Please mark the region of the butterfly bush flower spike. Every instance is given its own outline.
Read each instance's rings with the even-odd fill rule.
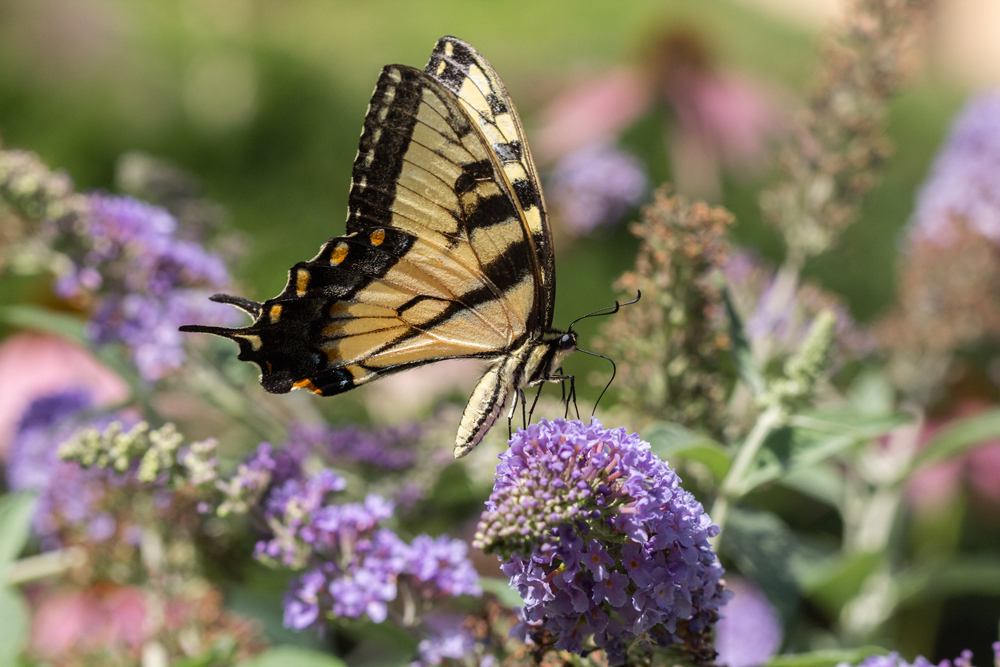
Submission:
[[[267,564],[301,570],[285,600],[285,625],[296,630],[322,627],[328,619],[365,617],[379,624],[386,619],[391,605],[402,595],[406,596],[403,606],[452,596],[481,594],[476,572],[467,558],[467,547],[464,542],[443,536],[435,538],[420,534],[409,545],[394,532],[380,524],[393,516],[394,504],[375,494],[370,494],[361,502],[335,504],[331,496],[347,487],[345,480],[327,468],[307,477],[294,477],[271,489],[262,500],[264,516],[272,536],[257,543],[255,557]]]
[[[478,527],[474,544],[506,561],[502,567],[525,602],[516,632],[525,640],[580,654],[595,647],[603,649],[610,665],[623,664],[627,652],[649,651],[649,640],[661,647],[677,647],[698,661],[710,661],[715,655],[711,647],[711,630],[728,595],[722,587],[723,570],[708,540],[719,531],[693,496],[682,488],[677,474],[651,452],[649,444],[622,429],[607,430],[596,419],[587,424],[577,421],[542,421],[516,433],[497,468],[496,483]]]

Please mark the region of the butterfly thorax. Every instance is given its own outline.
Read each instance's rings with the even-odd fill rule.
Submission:
[[[474,448],[497,419],[513,393],[522,387],[535,386],[547,381],[560,381],[563,377],[557,371],[567,355],[576,350],[577,333],[554,330],[546,330],[541,336],[529,338],[519,347],[494,362],[479,381],[463,415],[456,440],[455,457],[459,459]]]

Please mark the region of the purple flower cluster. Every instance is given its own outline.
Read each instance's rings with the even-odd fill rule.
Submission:
[[[577,234],[588,234],[598,227],[615,224],[631,209],[639,204],[649,188],[649,180],[643,165],[637,158],[613,146],[600,144],[581,149],[565,157],[556,165],[547,188],[554,209],[570,229]]]
[[[114,518],[98,508],[105,491],[103,476],[99,471],[84,470],[78,464],[62,461],[58,455],[59,447],[83,427],[96,424],[85,419],[85,412],[93,406],[90,396],[84,390],[70,390],[35,399],[20,418],[8,457],[6,468],[7,485],[14,491],[29,490],[38,492],[38,503],[32,525],[47,550],[61,546],[60,534],[67,525],[83,527],[92,541],[101,542],[111,537],[117,528]]]
[[[979,95],[970,101],[956,119],[943,148],[934,161],[930,174],[917,198],[916,208],[910,223],[911,238],[918,241],[925,240],[941,246],[950,245],[962,226],[995,242],[1000,242],[1000,90]]]
[[[373,622],[383,622],[402,588],[411,600],[428,600],[465,594],[480,595],[478,577],[467,555],[467,544],[444,536],[435,538],[420,534],[409,544],[381,523],[392,517],[394,505],[372,493],[362,502],[333,504],[328,497],[346,486],[344,479],[327,468],[308,478],[290,478],[270,492],[264,502],[264,516],[272,533],[271,537],[258,543],[255,555],[263,561],[306,570],[293,584],[285,603],[285,625],[297,630],[321,626],[327,618],[368,616]]]
[[[221,517],[234,512],[240,514],[247,512],[251,507],[259,503],[266,504],[269,492],[284,485],[286,481],[301,478],[303,471],[302,467],[308,451],[302,447],[292,446],[276,449],[269,443],[265,442],[260,444],[255,452],[239,465],[236,471],[226,479],[216,482],[216,487],[222,493],[222,498],[216,510]]]
[[[728,596],[721,586],[722,569],[708,539],[719,532],[695,498],[681,487],[679,477],[650,451],[649,444],[622,429],[606,430],[595,418],[589,425],[576,421],[542,421],[516,433],[497,468],[495,485],[478,528],[474,545],[508,559],[502,568],[526,603],[515,631],[528,641],[537,641],[544,629],[556,637],[554,648],[579,653],[595,646],[605,649],[610,666],[625,662],[625,641],[645,634],[661,647],[677,644],[701,657],[710,651],[710,629]]]
[[[357,463],[371,466],[383,470],[400,470],[412,467],[416,460],[415,442],[424,434],[421,425],[415,423],[379,429],[364,430],[353,426],[333,429],[323,425],[314,426],[298,423],[290,424],[286,446],[299,446],[318,452],[325,459],[334,464]]]
[[[474,637],[466,630],[460,628],[450,629],[421,641],[418,646],[419,659],[412,663],[410,667],[424,667],[430,665],[440,665],[445,659],[460,660],[475,650],[476,643]]]
[[[81,220],[80,237],[86,240],[84,249],[70,253],[74,265],[58,278],[56,292],[67,298],[89,293],[99,296],[90,323],[90,334],[98,343],[125,342],[143,378],[155,380],[182,364],[184,355],[179,325],[194,321],[224,324],[232,322],[232,310],[206,300],[208,294],[229,284],[229,276],[221,259],[194,242],[176,238],[177,222],[167,211],[131,198],[95,194],[88,197],[89,211]]]
[[[869,656],[855,667],[973,667],[973,655],[971,651],[965,649],[959,657],[952,660],[943,660],[936,665],[920,655],[911,663],[901,658],[898,653],[894,652],[884,655],[877,655]],[[994,664],[1000,664],[1000,642],[994,642],[992,646],[994,654]],[[841,663],[836,667],[850,667],[849,663]]]
[[[797,349],[807,335],[817,314],[823,310],[830,310],[836,315],[836,350],[838,359],[862,357],[874,350],[875,342],[870,333],[859,326],[843,303],[834,295],[809,284],[793,286],[794,292],[788,293],[788,285],[780,285],[774,270],[752,252],[737,250],[729,255],[723,267],[723,273],[737,309],[743,315],[746,333],[755,349],[770,349],[772,353],[788,354]]]
[[[471,631],[465,625],[463,618],[452,616],[432,616],[427,617],[424,624],[430,631],[429,635],[417,645],[417,659],[412,662],[410,667],[429,667],[443,664],[446,660],[465,665],[477,665],[481,667],[491,667],[497,663],[495,657],[488,654],[483,655],[483,646],[477,642]]]

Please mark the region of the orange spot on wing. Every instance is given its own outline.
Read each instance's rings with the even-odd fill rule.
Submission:
[[[322,391],[316,387],[310,379],[305,379],[293,383],[293,387],[297,388],[301,388],[309,390],[317,394],[322,394]]]
[[[386,235],[384,230],[380,229],[371,233],[370,240],[373,245],[378,246],[384,241]]]
[[[330,263],[334,265],[340,264],[346,257],[348,253],[348,249],[346,244],[339,244],[334,250],[331,255],[330,259]]]
[[[298,269],[296,276],[296,291],[298,296],[302,296],[306,291],[310,279],[310,275],[308,271],[304,269]]]

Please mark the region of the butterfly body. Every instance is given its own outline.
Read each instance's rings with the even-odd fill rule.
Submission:
[[[555,279],[551,236],[540,186],[517,113],[494,69],[470,46],[454,37],[439,40],[424,71],[394,64],[383,68],[369,106],[352,175],[346,235],[330,239],[313,259],[293,265],[284,291],[261,304],[224,294],[214,298],[242,308],[255,318],[250,326],[233,329],[195,325],[181,329],[225,336],[240,344],[239,358],[259,365],[262,385],[268,392],[283,393],[299,387],[329,397],[393,373],[447,358],[479,358],[491,362],[465,410],[456,441],[456,457],[471,451],[498,417],[506,401],[520,388],[566,378],[555,371],[565,356],[576,349],[576,334],[551,328]]]

